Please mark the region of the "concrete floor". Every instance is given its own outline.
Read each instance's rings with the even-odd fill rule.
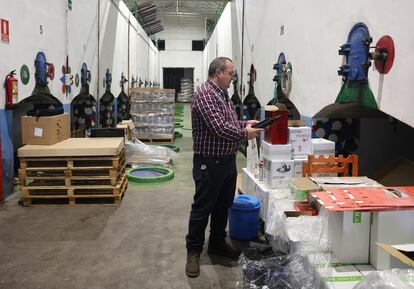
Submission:
[[[19,196],[18,192],[11,196],[4,205],[0,205],[0,288],[15,289],[77,288],[81,289],[154,288],[198,289],[209,288],[235,288],[240,273],[237,262],[224,258],[210,256],[203,252],[201,256],[201,275],[194,279],[186,277],[184,270],[186,255],[184,238],[187,232],[188,219],[194,188],[191,171],[192,167],[192,149],[191,130],[183,129],[184,137],[175,141],[182,148],[174,164],[175,176],[173,180],[159,184],[139,184],[129,183],[128,189],[120,207],[94,205],[90,206],[34,207],[20,207],[17,203]],[[189,106],[185,105],[184,128],[190,128]],[[238,156],[239,169],[245,164],[245,157]]]

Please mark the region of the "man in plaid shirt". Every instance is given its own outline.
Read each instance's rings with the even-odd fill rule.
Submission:
[[[206,227],[210,216],[210,231],[208,253],[221,255],[232,258],[238,258],[240,252],[225,242],[228,211],[233,202],[236,186],[237,173],[236,162],[236,153],[242,139],[252,139],[258,136],[262,129],[256,129],[251,127],[257,120],[239,121],[236,114],[234,106],[227,93],[234,74],[234,67],[230,58],[220,57],[212,61],[209,67],[209,79],[198,88],[194,95],[191,107],[192,117],[193,148],[194,152],[193,163],[193,176],[195,183],[195,193],[190,215],[188,233],[186,237],[187,258],[186,273],[188,277],[196,277],[200,274],[199,263],[199,257],[204,245]]]

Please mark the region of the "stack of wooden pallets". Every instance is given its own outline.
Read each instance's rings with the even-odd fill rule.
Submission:
[[[115,155],[103,156],[66,156],[48,157],[26,156],[20,158],[20,162],[19,177],[23,201],[23,205],[27,206],[38,205],[63,205],[98,204],[108,204],[119,205],[126,190],[127,186],[127,179],[125,171],[126,165],[126,157],[125,148],[121,148],[123,149]]]

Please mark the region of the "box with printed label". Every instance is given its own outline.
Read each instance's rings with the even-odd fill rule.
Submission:
[[[370,264],[374,266],[378,270],[391,269],[389,254],[382,249],[378,247],[376,243],[399,244],[414,243],[414,210],[401,210],[397,211],[385,211],[372,213],[371,233],[370,240]]]
[[[293,160],[287,160],[275,161],[264,158],[264,181],[271,189],[280,188],[287,188],[289,179],[293,176]]]
[[[317,272],[323,281],[325,286],[321,286],[320,288],[336,289],[351,289],[363,279],[364,275],[360,273],[356,267],[352,265],[346,265],[348,266],[329,267],[317,268]]]
[[[67,139],[70,137],[69,124],[69,117],[67,113],[59,114],[60,115],[48,116],[35,117],[29,116],[21,116],[22,140],[22,144],[37,145],[52,145]]]
[[[281,145],[275,144],[271,144],[265,141],[261,141],[261,151],[263,155],[263,158],[267,158],[269,160],[278,160],[276,161],[285,160],[291,160],[292,158],[292,145],[290,144]]]
[[[331,248],[331,251],[334,257],[341,263],[364,264],[369,263],[370,226],[370,212],[353,211],[337,212],[328,211],[328,237]],[[321,210],[327,210],[322,207]]]
[[[309,127],[304,126],[300,127],[289,127],[288,130],[288,134],[289,142],[292,146],[292,154],[295,156],[306,156],[311,153],[311,128]]]

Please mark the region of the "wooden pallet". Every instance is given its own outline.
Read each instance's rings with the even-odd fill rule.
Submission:
[[[92,157],[88,158],[84,157],[52,158],[22,158],[20,162],[19,177],[21,185],[26,186],[36,186],[36,182],[50,183],[50,185],[57,185],[53,182],[64,183],[65,187],[91,180],[100,181],[104,184],[116,185],[120,177],[125,170],[126,163],[125,148],[116,157]]]
[[[109,185],[116,186],[116,185],[125,173],[126,165],[126,161],[120,169],[85,170],[53,170],[49,171],[45,170],[39,171],[29,171],[19,170],[19,180],[21,185],[26,187],[41,186],[67,186],[65,187],[78,186],[103,185]]]
[[[117,186],[104,185],[82,186],[73,186],[69,187],[63,186],[47,186],[25,187],[21,187],[23,196],[22,200],[24,206],[66,205],[98,204],[109,204],[119,206],[122,199],[126,191],[128,182],[125,173]]]
[[[78,157],[42,157],[20,158],[20,168],[27,171],[29,170],[33,171],[46,170],[59,170],[66,169],[77,170],[75,169],[83,170],[88,169],[93,170],[104,169],[119,168],[124,161],[125,157],[125,147],[118,155],[114,156],[100,156]]]

